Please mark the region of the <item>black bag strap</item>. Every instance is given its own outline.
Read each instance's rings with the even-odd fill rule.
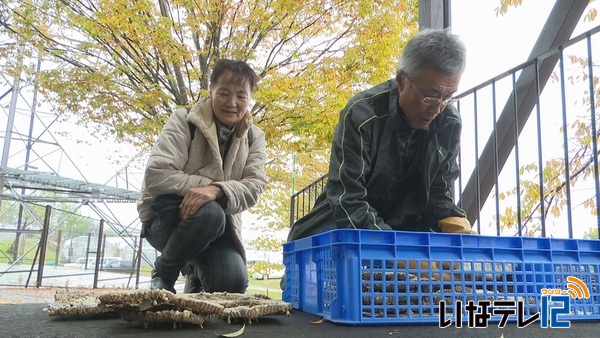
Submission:
[[[188,124],[190,131],[191,136],[191,140],[193,140],[195,135],[196,126],[190,122],[188,122]]]
[[[248,141],[249,147],[251,147],[253,143],[254,138],[253,137],[253,133],[252,126],[250,126],[250,128],[248,130]]]
[[[248,139],[249,147],[251,147],[253,143],[254,138],[253,137],[253,131],[251,126],[248,130]],[[195,135],[196,126],[190,122],[188,122],[188,125],[190,130],[191,140],[193,140]],[[191,109],[191,107],[186,107],[187,112],[189,113]]]
[[[191,139],[192,141],[194,138],[195,134],[196,126],[190,122],[188,122],[188,126],[190,131]],[[188,115],[190,113],[191,107],[185,107],[187,111]]]

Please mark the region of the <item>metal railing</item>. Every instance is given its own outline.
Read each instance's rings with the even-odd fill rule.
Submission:
[[[318,197],[324,190],[327,179],[327,174],[310,183],[304,188],[292,195],[290,199],[290,226],[301,217],[307,213],[313,208],[316,201]]]
[[[110,287],[137,288],[140,283],[140,272],[142,249],[142,241],[125,245],[126,239],[114,235],[110,236],[106,230],[106,223],[104,219],[97,220],[68,211],[21,201],[4,201],[4,217],[8,220],[17,215],[17,210],[22,209],[23,221],[20,227],[4,227],[0,229],[0,235],[4,244],[0,248],[0,286],[19,286],[90,287]],[[12,243],[9,247],[7,243]]]
[[[600,30],[598,26],[463,93],[458,105],[463,121],[462,144],[460,159],[461,173],[458,184],[459,203],[475,227],[482,233],[509,234],[548,237],[574,237],[576,230],[580,233],[600,228],[600,219],[597,212],[600,205],[599,194],[596,106],[598,91],[596,84],[598,77],[594,75],[593,38]],[[471,173],[467,183],[463,179],[465,173]],[[578,229],[574,229],[574,218],[578,218]],[[579,189],[572,190],[576,182]]]

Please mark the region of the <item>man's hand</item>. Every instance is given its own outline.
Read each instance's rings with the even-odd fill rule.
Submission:
[[[192,188],[187,192],[182,201],[179,207],[181,211],[183,221],[187,219],[192,215],[196,213],[202,206],[211,201],[217,200],[223,196],[223,190],[218,186],[214,185],[210,185],[204,187]]]

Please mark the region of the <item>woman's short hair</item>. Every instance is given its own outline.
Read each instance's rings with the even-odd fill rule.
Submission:
[[[258,76],[250,66],[246,62],[242,61],[228,59],[222,58],[217,61],[214,65],[210,76],[210,80],[211,84],[217,83],[217,81],[222,74],[226,72],[230,72],[232,76],[233,81],[239,81],[243,83],[248,83],[253,93],[260,78]]]

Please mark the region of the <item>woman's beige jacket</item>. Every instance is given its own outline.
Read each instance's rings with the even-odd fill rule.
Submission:
[[[227,221],[234,231],[234,238],[244,255],[241,237],[241,213],[256,204],[259,196],[267,184],[267,179],[264,169],[266,158],[266,145],[264,131],[243,119],[236,128],[225,159],[220,158],[216,127],[210,97],[200,101],[189,110],[182,108],[175,111],[158,137],[152,149],[146,168],[140,197],[137,204],[140,221],[145,224],[156,216],[150,207],[155,197],[164,194],[176,194],[183,197],[190,188],[206,186],[212,184],[220,186],[225,194]],[[190,123],[196,126],[193,139],[190,130]],[[252,128],[252,142],[248,141],[248,128]]]

